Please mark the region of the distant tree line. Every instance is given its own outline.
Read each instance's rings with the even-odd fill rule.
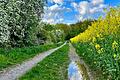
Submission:
[[[64,31],[64,35],[66,36],[64,36],[65,40],[69,40],[70,38],[74,37],[79,34],[83,32],[87,29],[90,24],[91,26],[92,21],[93,22],[97,20],[86,20],[82,22],[76,22],[78,23],[68,25],[66,24],[56,24],[55,26],[59,29]]]
[[[44,33],[43,39],[44,38],[43,42],[46,43],[55,43],[62,42],[66,40],[70,40],[68,39],[72,38],[77,35],[83,32],[87,29],[89,25],[91,25],[92,22],[96,20],[86,20],[82,22],[76,22],[78,23],[68,25],[66,24],[61,24],[63,23],[59,24],[53,24],[55,25],[44,23],[44,26],[43,26],[41,31],[38,32],[39,38],[41,38],[42,38],[42,33],[43,35]],[[39,41],[37,42],[40,43]],[[38,39],[40,40],[42,39],[40,39]]]

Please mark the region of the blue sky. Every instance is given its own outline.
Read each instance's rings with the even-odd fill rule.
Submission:
[[[45,6],[45,13],[43,19],[43,21],[49,23],[53,24],[60,23],[65,23],[69,24],[79,22],[77,21],[82,21],[86,19],[96,19],[100,16],[104,16],[105,14],[106,13],[102,10],[105,8],[108,8],[110,6],[114,7],[120,5],[120,0],[48,0],[47,6]]]

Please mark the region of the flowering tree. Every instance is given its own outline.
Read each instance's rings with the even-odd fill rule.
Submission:
[[[18,47],[26,45],[28,45],[32,44],[35,40],[35,35],[34,33],[37,26],[38,26],[41,19],[41,15],[43,12],[43,7],[46,1],[47,0],[1,0],[0,3],[0,44],[2,45],[6,43],[8,44],[8,43],[13,47],[18,46]]]

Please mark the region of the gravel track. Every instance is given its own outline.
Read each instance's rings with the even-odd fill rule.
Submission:
[[[30,70],[37,65],[37,63],[41,61],[46,57],[54,52],[65,45],[67,43],[65,42],[64,44],[59,47],[49,50],[45,52],[39,54],[34,57],[33,58],[23,62],[22,64],[19,64],[15,66],[8,68],[2,71],[4,72],[0,73],[0,80],[19,80],[17,79],[26,73],[26,72]]]

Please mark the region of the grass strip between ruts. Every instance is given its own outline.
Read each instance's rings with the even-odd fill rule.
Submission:
[[[64,46],[60,49],[53,53],[47,57],[42,61],[38,63],[36,67],[35,67],[22,77],[21,76],[20,80],[68,80],[67,73],[67,69],[69,62],[68,54],[69,48],[68,44]]]

